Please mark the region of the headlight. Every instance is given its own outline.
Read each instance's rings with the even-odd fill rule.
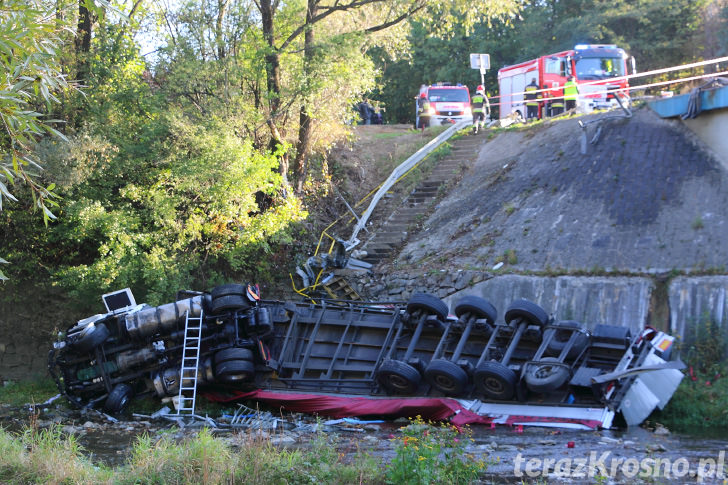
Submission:
[[[432,107],[429,107],[428,110],[428,114],[430,115],[434,115],[436,114],[436,110]]]
[[[472,116],[472,111],[470,107],[466,108],[465,107],[464,114],[466,116]]]

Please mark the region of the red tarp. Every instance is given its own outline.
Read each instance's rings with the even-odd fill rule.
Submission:
[[[373,416],[402,417],[410,417],[421,416],[424,420],[441,421],[447,420],[456,426],[475,424],[492,424],[492,417],[482,416],[466,409],[457,400],[446,398],[375,398],[297,393],[291,393],[256,390],[251,392],[233,391],[227,393],[211,392],[201,393],[209,399],[218,402],[227,402],[245,399],[264,402],[288,411],[322,415],[336,418]],[[503,424],[510,425],[517,423],[564,423],[579,424],[592,429],[598,429],[603,423],[596,420],[515,415],[510,415]]]
[[[370,416],[407,417],[420,416],[424,419],[437,421],[448,420],[458,426],[468,424],[489,424],[491,419],[474,413],[462,407],[456,400],[444,398],[389,398],[383,399],[312,394],[287,393],[257,390],[249,392],[234,391],[226,394],[205,391],[204,396],[213,401],[224,402],[246,399],[264,402],[275,406],[279,406],[286,411],[325,415],[335,418]]]

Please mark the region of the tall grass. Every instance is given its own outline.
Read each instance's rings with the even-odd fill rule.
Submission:
[[[180,442],[176,442],[170,435],[154,438],[147,436],[139,437],[126,464],[113,469],[94,464],[84,456],[82,448],[73,436],[64,435],[59,426],[44,430],[29,429],[17,435],[0,429],[0,484],[160,484],[247,484],[254,485],[277,484],[320,484],[383,483],[382,471],[374,460],[365,453],[360,453],[352,460],[347,460],[344,454],[337,451],[336,442],[323,434],[316,435],[311,445],[305,449],[277,448],[270,439],[243,434],[238,439],[239,449],[235,452],[230,445],[206,429]]]
[[[226,440],[215,437],[207,428],[181,441],[174,440],[174,432],[155,437],[145,436],[138,438],[126,463],[115,468],[94,464],[89,460],[73,435],[65,435],[58,425],[42,430],[32,427],[17,435],[0,429],[0,484],[138,484],[143,485],[190,484],[239,484],[244,485],[289,484],[363,484],[406,483],[410,484],[439,483],[463,484],[475,482],[485,470],[486,463],[466,452],[469,435],[459,432],[450,426],[437,427],[419,420],[401,430],[402,438],[394,439],[396,456],[391,460],[378,459],[354,447],[354,453],[341,452],[336,436],[315,432],[311,442],[300,448],[284,448],[274,445],[269,437],[253,433],[240,433]],[[347,444],[347,450],[352,451],[351,444]]]
[[[108,482],[112,476],[109,469],[95,466],[83,455],[81,447],[73,436],[63,437],[59,426],[54,426],[40,430],[29,428],[19,435],[14,435],[0,428],[0,482],[6,484],[32,484],[36,483],[59,484],[69,483],[92,484]]]

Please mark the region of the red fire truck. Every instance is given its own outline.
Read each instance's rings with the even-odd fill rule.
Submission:
[[[631,73],[635,73],[634,58],[615,45],[590,44],[588,45],[576,45],[574,49],[547,55],[528,61],[502,68],[498,71],[500,119],[519,114],[524,119],[526,112],[524,98],[525,86],[535,79],[541,89],[548,89],[541,94],[544,100],[540,107],[540,116],[545,116],[549,105],[549,98],[563,97],[563,86],[569,76],[574,76],[579,88],[578,108],[584,111],[606,108],[616,104],[615,94],[628,102],[629,98],[627,74],[629,65]]]

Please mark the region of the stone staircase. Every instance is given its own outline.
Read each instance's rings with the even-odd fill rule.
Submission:
[[[392,257],[395,251],[400,248],[407,238],[419,229],[419,223],[423,222],[428,212],[447,184],[458,180],[462,172],[476,160],[481,148],[488,140],[482,132],[477,135],[469,134],[450,142],[451,146],[451,152],[438,162],[424,180],[418,184],[412,192],[405,198],[404,202],[387,217],[383,214],[379,216],[385,218],[385,223],[363,244],[362,249],[368,253],[362,260],[375,265]],[[375,209],[374,215],[379,215]]]

